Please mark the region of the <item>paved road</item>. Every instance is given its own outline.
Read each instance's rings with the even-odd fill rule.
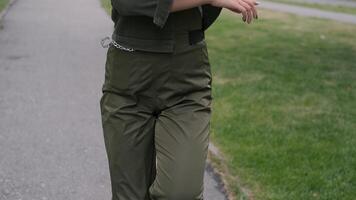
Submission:
[[[281,3],[277,3],[273,2],[264,1],[260,3],[260,7],[272,10],[283,12],[291,13],[304,16],[314,17],[328,19],[334,20],[347,23],[356,24],[356,15],[339,13],[328,11],[324,11],[316,9],[299,6],[290,5]]]
[[[356,1],[346,0],[294,0],[292,1],[299,2],[311,3],[322,4],[333,5],[338,6],[355,7],[356,7]]]
[[[109,175],[100,121],[99,101],[101,86],[104,75],[104,63],[106,50],[99,46],[100,39],[110,34],[112,30],[112,24],[109,18],[101,8],[97,0],[38,0],[34,1],[18,0],[7,15],[4,21],[4,29],[0,31],[0,200],[110,200],[110,194]],[[207,170],[205,188],[207,200],[223,200],[223,196],[216,188],[217,183]]]

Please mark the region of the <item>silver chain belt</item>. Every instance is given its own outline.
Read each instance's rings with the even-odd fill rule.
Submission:
[[[103,48],[109,48],[110,45],[112,45],[119,49],[120,49],[131,52],[134,51],[136,51],[132,48],[125,47],[119,44],[115,41],[110,38],[110,37],[106,37],[101,40],[101,44]]]

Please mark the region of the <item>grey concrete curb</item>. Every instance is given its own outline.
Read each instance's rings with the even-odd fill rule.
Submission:
[[[10,0],[9,2],[3,10],[3,11],[0,12],[0,27],[2,24],[3,20],[10,8],[17,0]]]
[[[229,192],[225,186],[222,176],[218,173],[211,163],[208,160],[207,164],[207,168],[206,166],[207,171],[213,178],[218,184],[218,187],[219,191],[223,193],[225,197],[226,200],[229,200]],[[222,159],[222,157],[218,149],[214,144],[210,142],[209,145],[208,150],[212,155],[220,160]]]

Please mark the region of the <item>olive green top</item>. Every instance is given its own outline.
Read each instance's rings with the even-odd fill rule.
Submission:
[[[193,30],[200,29],[204,31],[215,21],[223,8],[213,6],[209,4],[202,5],[201,8],[197,7],[171,13],[169,10],[173,0],[111,0],[112,6],[112,19],[116,25],[112,37],[112,39],[124,46],[135,49],[140,50],[158,52],[173,52],[174,43],[173,40],[173,31],[178,30]]]

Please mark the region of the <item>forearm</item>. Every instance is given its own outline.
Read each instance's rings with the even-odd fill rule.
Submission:
[[[182,10],[188,9],[199,6],[205,4],[209,4],[213,1],[211,0],[173,0],[172,5],[170,8],[170,12],[174,12]]]

